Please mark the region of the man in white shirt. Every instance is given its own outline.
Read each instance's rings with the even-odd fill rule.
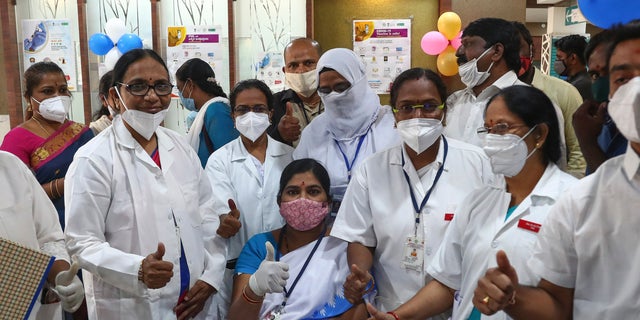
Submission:
[[[640,308],[640,284],[637,280],[637,271],[640,266],[640,251],[636,249],[640,217],[637,213],[640,203],[640,54],[640,25],[629,24],[614,30],[615,37],[608,59],[611,99],[608,110],[621,133],[629,140],[630,144],[625,154],[609,160],[602,164],[596,172],[580,181],[560,199],[550,213],[548,221],[542,229],[530,261],[532,269],[540,275],[542,279],[536,288],[518,285],[518,276],[503,251],[497,254],[498,267],[490,269],[479,282],[474,294],[473,303],[482,313],[491,314],[504,309],[512,318],[525,319],[637,319]]]

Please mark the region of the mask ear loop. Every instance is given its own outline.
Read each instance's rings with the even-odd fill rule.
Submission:
[[[538,150],[539,142],[536,142],[536,143],[532,151],[529,153],[525,159],[525,161],[530,157]],[[536,123],[520,140],[523,141],[531,132],[532,134],[533,130],[537,128],[537,124]]]

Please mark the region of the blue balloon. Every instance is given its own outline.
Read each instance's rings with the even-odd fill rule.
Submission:
[[[142,40],[136,35],[131,33],[127,33],[123,35],[122,35],[118,41],[117,46],[119,51],[123,54],[133,49],[138,49],[143,47]]]
[[[91,51],[97,55],[104,55],[110,51],[114,46],[112,41],[106,34],[100,33],[96,33],[91,36],[89,40],[89,47]]]
[[[578,5],[582,13],[587,20],[593,24],[601,28],[607,29],[618,23],[627,23],[640,17],[640,1],[636,0],[628,1],[630,0],[578,0]]]

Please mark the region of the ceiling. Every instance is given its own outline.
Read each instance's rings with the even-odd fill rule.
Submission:
[[[540,22],[538,23],[543,23],[547,22],[547,15],[548,11],[547,8],[552,7],[566,7],[571,6],[577,4],[577,0],[526,0],[526,22],[531,23]]]

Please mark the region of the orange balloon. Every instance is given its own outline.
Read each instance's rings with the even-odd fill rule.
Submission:
[[[461,19],[456,13],[452,12],[444,12],[439,18],[437,24],[438,30],[449,40],[453,39],[457,36],[461,29]]]
[[[445,76],[452,76],[458,73],[458,69],[457,58],[455,54],[456,50],[451,46],[449,45],[443,52],[438,55],[437,60],[437,68],[440,73]]]

